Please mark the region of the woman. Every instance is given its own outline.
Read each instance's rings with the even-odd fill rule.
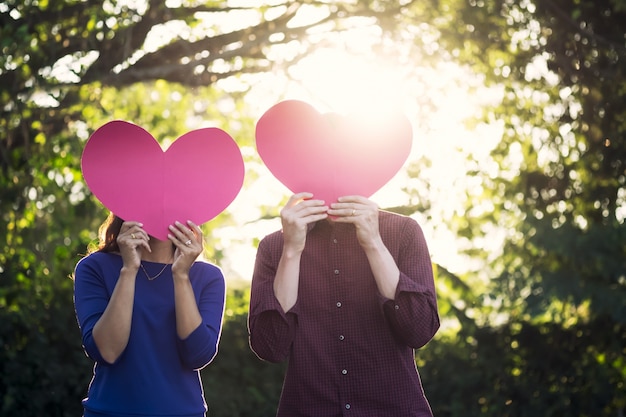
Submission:
[[[190,221],[185,224],[177,222],[171,226],[168,241],[161,241],[149,236],[138,222],[124,221],[112,213],[100,229],[100,246],[78,262],[74,274],[74,301],[85,353],[96,363],[87,398],[83,399],[84,417],[170,416],[203,417],[207,411],[199,370],[211,362],[217,352],[225,301],[225,284],[223,275],[219,267],[196,260],[203,250],[203,237],[201,229]]]

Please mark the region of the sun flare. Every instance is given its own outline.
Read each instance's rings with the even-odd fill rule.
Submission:
[[[481,89],[481,95],[472,90],[480,80],[459,66],[451,63],[400,63],[401,59],[391,57],[383,58],[362,50],[349,54],[345,48],[337,47],[318,50],[288,69],[288,78],[278,73],[269,75],[248,94],[251,105],[263,112],[280,100],[293,99],[305,101],[322,113],[332,112],[350,116],[360,116],[364,123],[373,123],[395,112],[403,113],[412,124],[413,140],[410,154],[402,169],[384,186],[370,198],[382,208],[388,208],[414,204],[405,190],[428,184],[430,189],[417,192],[421,196],[427,195],[431,208],[427,222],[420,213],[415,213],[427,237],[434,261],[446,266],[451,272],[467,267],[467,261],[457,253],[457,238],[450,233],[446,225],[462,200],[467,182],[471,180],[466,174],[468,154],[476,162],[486,157],[499,136],[498,128],[468,130],[464,121],[494,96]],[[271,205],[289,193],[262,165],[254,188],[259,200]],[[265,233],[280,227],[279,219],[258,223],[258,213],[250,211],[244,222],[251,229],[250,234],[260,237]],[[251,277],[252,265],[239,262],[244,255],[234,257],[232,267],[240,276]],[[415,163],[419,166],[419,182],[411,177],[407,168]],[[249,204],[238,198],[232,208],[236,210],[249,210]],[[231,244],[241,230],[234,228],[228,240]],[[241,245],[249,257],[254,251],[245,245]],[[224,228],[220,233],[231,233]],[[430,161],[426,166],[421,160]]]
[[[340,50],[332,49],[325,49],[316,52],[311,57],[304,60],[292,70],[292,76],[298,80],[303,93],[308,95],[321,107],[319,111],[332,111],[340,113],[376,114],[380,111],[397,106],[403,102],[402,93],[402,82],[403,76],[400,71],[372,56],[367,57],[351,55]]]

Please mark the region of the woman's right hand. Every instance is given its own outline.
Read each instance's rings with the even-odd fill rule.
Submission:
[[[312,199],[313,194],[304,192],[292,195],[290,199],[280,213],[282,226],[285,249],[298,253],[303,252],[305,244],[308,224],[327,218],[327,214],[328,206],[324,205],[324,201]]]
[[[148,234],[143,229],[142,224],[138,222],[129,221],[122,224],[119,235],[117,237],[117,242],[123,261],[123,266],[129,268],[138,269],[140,265],[142,248],[151,253]]]

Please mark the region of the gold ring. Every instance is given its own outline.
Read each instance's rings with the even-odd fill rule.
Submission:
[[[187,240],[185,243],[185,245],[189,246],[190,244],[191,246],[192,241],[191,240]]]
[[[131,238],[133,239],[137,238],[136,237],[134,233],[131,233]]]
[[[353,209],[351,215],[354,216],[355,216],[356,210],[357,209]]]

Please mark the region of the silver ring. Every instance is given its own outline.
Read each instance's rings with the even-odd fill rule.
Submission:
[[[187,240],[185,243],[185,245],[189,246],[190,244],[191,246],[192,241],[191,240]]]

